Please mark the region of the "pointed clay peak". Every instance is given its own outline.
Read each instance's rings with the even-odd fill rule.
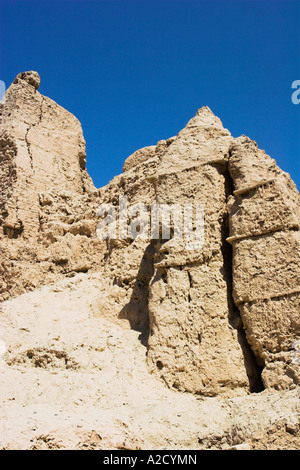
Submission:
[[[186,126],[186,128],[197,127],[212,128],[216,128],[221,129],[224,133],[224,131],[230,135],[230,133],[226,128],[225,130],[221,121],[211,110],[208,106],[204,106],[198,110],[195,116],[190,120]]]
[[[23,72],[17,75],[13,83],[15,84],[22,80],[26,82],[35,88],[35,90],[38,90],[40,83],[41,80],[39,74],[35,71],[25,71],[27,72]]]
[[[209,115],[215,117],[215,116],[211,109],[207,106],[204,106],[200,108],[197,111],[196,116],[203,116],[207,115],[207,116]]]

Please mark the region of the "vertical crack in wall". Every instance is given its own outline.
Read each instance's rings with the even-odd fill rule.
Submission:
[[[34,174],[33,156],[32,155],[31,149],[31,145],[29,141],[28,140],[28,135],[31,129],[33,128],[40,123],[42,119],[43,109],[42,110],[43,106],[44,98],[42,95],[41,97],[40,112],[39,117],[36,123],[29,125],[25,134],[25,140],[30,161],[30,166]]]
[[[230,325],[237,330],[238,340],[243,354],[245,367],[249,382],[250,393],[258,393],[264,390],[264,386],[261,377],[263,367],[259,365],[255,356],[247,340],[245,331],[244,331],[242,319],[238,308],[235,304],[232,293],[233,291],[233,271],[232,267],[233,263],[233,250],[231,245],[226,240],[229,236],[229,214],[228,211],[224,218],[222,228],[222,252],[224,261],[225,273],[227,285],[227,293],[228,309],[230,313],[228,320]],[[233,181],[228,168],[224,171],[226,201],[228,201],[229,196],[233,195],[234,186]]]
[[[32,153],[31,152],[31,148],[30,144],[28,140],[28,134],[31,129],[33,126],[34,125],[30,125],[27,129],[25,136],[25,140],[27,147],[28,154],[30,162],[30,166],[33,172],[34,172],[33,161]]]

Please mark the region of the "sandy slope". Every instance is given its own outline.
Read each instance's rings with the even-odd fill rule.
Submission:
[[[282,434],[291,438],[284,438],[284,447],[297,448],[300,410],[300,403],[297,389],[292,391],[255,394],[230,399],[212,398],[199,399],[191,395],[170,390],[147,371],[146,349],[139,340],[139,333],[129,329],[127,324],[118,319],[113,323],[105,317],[105,311],[99,313],[99,290],[100,274],[88,275],[81,274],[73,278],[20,296],[1,305],[1,345],[8,350],[2,355],[0,383],[1,403],[1,429],[0,444],[2,449],[84,448],[127,449],[227,448],[232,445],[246,442],[254,447],[266,440],[266,446],[274,446]],[[270,443],[269,435],[275,436]]]

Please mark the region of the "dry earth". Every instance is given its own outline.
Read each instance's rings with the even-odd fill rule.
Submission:
[[[100,275],[78,275],[71,280],[44,287],[2,303],[1,338],[7,346],[6,359],[1,361],[1,449],[184,449],[226,449],[239,444],[247,444],[252,448],[299,449],[299,390],[267,392],[228,399],[216,397],[206,398],[171,390],[148,371],[146,360],[146,349],[139,340],[139,333],[111,321],[103,312],[99,315],[99,298],[105,294],[99,291]]]

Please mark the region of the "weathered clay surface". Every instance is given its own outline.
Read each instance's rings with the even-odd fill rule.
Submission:
[[[182,393],[171,389],[149,372],[147,365],[146,349],[139,340],[139,332],[126,328],[120,320],[112,318],[102,303],[107,294],[101,273],[87,274],[79,273],[71,279],[66,279],[2,303],[1,320],[1,337],[6,346],[6,351],[0,360],[1,422],[0,449],[221,449],[227,449],[234,445],[248,444],[252,449],[260,446],[299,449],[299,419],[300,409],[299,390],[274,391],[229,398],[198,398],[192,394]]]
[[[296,187],[288,175],[281,171],[272,160],[249,139],[243,137],[237,139],[230,152],[229,167],[235,186],[235,198],[230,205],[230,235],[228,239],[233,245],[233,297],[240,310],[246,335],[249,343],[263,369],[262,376],[264,386],[281,389],[288,388],[300,382],[300,362],[294,346],[298,341],[300,333],[300,243],[299,219],[300,198]]]
[[[55,281],[61,275],[73,275],[77,272],[89,270],[101,261],[101,242],[95,237],[97,198],[97,192],[85,168],[85,143],[79,121],[70,113],[37,91],[39,79],[37,72],[26,72],[18,75],[5,94],[5,104],[1,104],[0,160],[0,229],[1,251],[0,278],[0,298],[5,299],[46,283]]]
[[[139,150],[125,160],[123,171],[103,188],[96,189],[86,171],[85,144],[80,124],[74,116],[38,92],[40,81],[38,73],[30,71],[18,75],[0,105],[0,258],[1,333],[0,338],[2,411],[5,428],[0,441],[3,448],[220,448],[270,448],[272,435],[282,448],[299,447],[300,312],[300,196],[294,183],[255,142],[244,136],[235,139],[208,107],[201,108],[178,135]],[[200,207],[204,210],[204,245],[192,247],[175,233],[171,238],[134,237],[125,227],[118,201],[127,198],[128,222],[134,222],[135,214],[129,211],[134,204],[149,211],[154,204]],[[102,240],[97,236],[98,206],[109,203],[116,210],[121,238]]]
[[[229,246],[226,241],[228,179],[226,173],[226,159],[231,136],[208,108],[202,108],[161,157],[161,164],[154,182],[156,189],[156,201],[160,204],[193,204],[202,204],[205,215],[205,238],[203,248],[191,250],[180,238],[176,244],[175,238],[159,245],[155,261],[155,273],[151,282],[149,307],[150,319],[150,332],[148,348],[148,359],[150,366],[167,384],[180,390],[208,396],[214,396],[220,394],[238,394],[249,390],[249,382],[244,363],[243,348],[240,343],[236,320],[236,314],[229,290],[231,279]]]

